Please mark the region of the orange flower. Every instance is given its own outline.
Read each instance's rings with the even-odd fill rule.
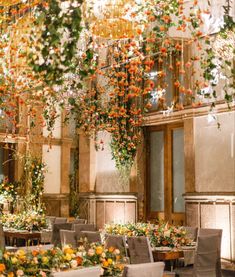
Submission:
[[[103,260],[103,265],[104,267],[108,267],[109,264],[107,260],[105,260],[104,262]]]
[[[78,266],[82,265],[83,259],[82,258],[78,256],[76,259],[77,263]]]
[[[6,269],[5,264],[2,264],[1,262],[0,267],[0,272],[2,272]]]
[[[98,246],[97,248],[96,246],[96,253],[97,255],[101,255],[103,252],[103,247],[102,246]]]
[[[174,82],[174,86],[176,87],[180,87],[180,83],[178,79],[177,81]]]
[[[39,252],[36,250],[34,250],[33,249],[32,254],[34,257],[38,255]]]
[[[111,253],[116,249],[113,247],[109,247],[108,251]]]

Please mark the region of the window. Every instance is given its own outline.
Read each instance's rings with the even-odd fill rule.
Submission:
[[[147,219],[154,219],[161,218],[173,223],[179,224],[183,224],[184,220],[184,199],[183,197],[185,184],[184,167],[184,130],[182,124],[169,124],[169,125],[150,127],[149,129],[147,141],[148,152],[147,175]]]
[[[180,73],[185,66],[186,63],[190,61],[191,54],[189,45],[187,44],[185,40],[176,40],[175,38],[174,43],[175,44],[183,45],[183,51],[174,51],[163,60],[157,55],[155,58],[155,66],[151,71],[149,75],[155,85],[154,89],[152,92],[152,107],[150,111],[159,111],[167,109],[167,107],[171,107],[173,101],[175,103],[180,103],[184,105],[184,106],[191,105],[191,97],[184,93],[180,92],[178,87],[175,86],[175,82],[178,81],[185,86],[186,89],[189,89],[191,85],[192,69],[188,67],[184,74]]]

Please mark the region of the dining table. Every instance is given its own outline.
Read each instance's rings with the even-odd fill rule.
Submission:
[[[194,263],[194,259],[196,247],[196,244],[191,244],[193,245],[182,246],[177,248],[165,247],[154,247],[152,250],[154,261],[169,261],[170,263],[170,268],[172,272],[174,267],[174,262],[180,260],[178,259],[182,259],[184,263],[184,266],[186,266]]]
[[[20,239],[25,241],[25,245],[27,246],[31,244],[32,243],[33,245],[36,241],[36,244],[39,244],[41,239],[41,232],[37,231],[18,230],[7,229],[9,230],[4,230],[4,234],[6,241],[7,245],[13,246],[17,246],[17,240]]]
[[[8,229],[4,229],[4,234],[6,242],[7,245],[12,246],[17,246],[19,240],[23,240],[24,242],[24,246],[37,245],[38,245],[41,243],[50,243],[50,240],[52,232],[51,230],[31,231],[26,230]]]

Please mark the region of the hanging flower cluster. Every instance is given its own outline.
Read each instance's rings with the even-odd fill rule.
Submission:
[[[42,4],[38,5],[34,12],[35,18],[35,28],[33,28],[31,35],[32,44],[31,51],[29,56],[30,62],[34,71],[42,74],[44,80],[48,85],[62,84],[65,80],[67,72],[68,74],[75,73],[77,65],[77,61],[79,54],[78,44],[81,31],[81,11],[80,6],[82,2],[81,0],[72,0],[60,1],[52,0],[48,2],[42,2]]]

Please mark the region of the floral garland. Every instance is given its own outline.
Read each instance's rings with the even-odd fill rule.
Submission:
[[[82,268],[85,267],[100,265],[103,271],[103,276],[118,276],[122,271],[123,267],[121,261],[120,250],[112,248],[106,249],[101,245],[95,244],[91,244],[87,250],[82,246],[76,249],[66,246],[63,249],[55,248],[45,251],[39,247],[37,250],[26,252],[23,250],[19,250],[16,252],[1,252],[0,259],[0,272],[1,276],[6,276],[10,277],[17,276],[33,276],[42,277],[51,276],[51,273],[59,271],[64,271]]]
[[[21,186],[21,190],[18,197],[23,196],[24,196],[25,201],[21,201],[22,209],[23,210],[27,209],[28,204],[29,205],[33,206],[35,211],[39,211],[42,209],[43,211],[43,205],[41,201],[42,195],[43,195],[44,185],[45,174],[47,170],[46,165],[41,159],[33,156],[31,154],[28,150],[27,152],[22,158],[22,162],[24,167],[23,175],[21,179],[21,183],[24,184]]]
[[[45,215],[31,209],[27,209],[29,210],[22,212],[18,214],[3,214],[1,218],[2,223],[5,228],[10,229],[22,230],[35,231],[40,231],[47,228],[47,223]]]
[[[167,246],[173,248],[191,244],[192,240],[187,236],[187,232],[183,227],[179,227],[162,222],[158,224],[143,223],[139,222],[140,223],[117,224],[109,224],[105,225],[105,232],[109,234],[119,235],[132,236],[145,236],[149,237],[150,242],[153,247],[158,247]]]

